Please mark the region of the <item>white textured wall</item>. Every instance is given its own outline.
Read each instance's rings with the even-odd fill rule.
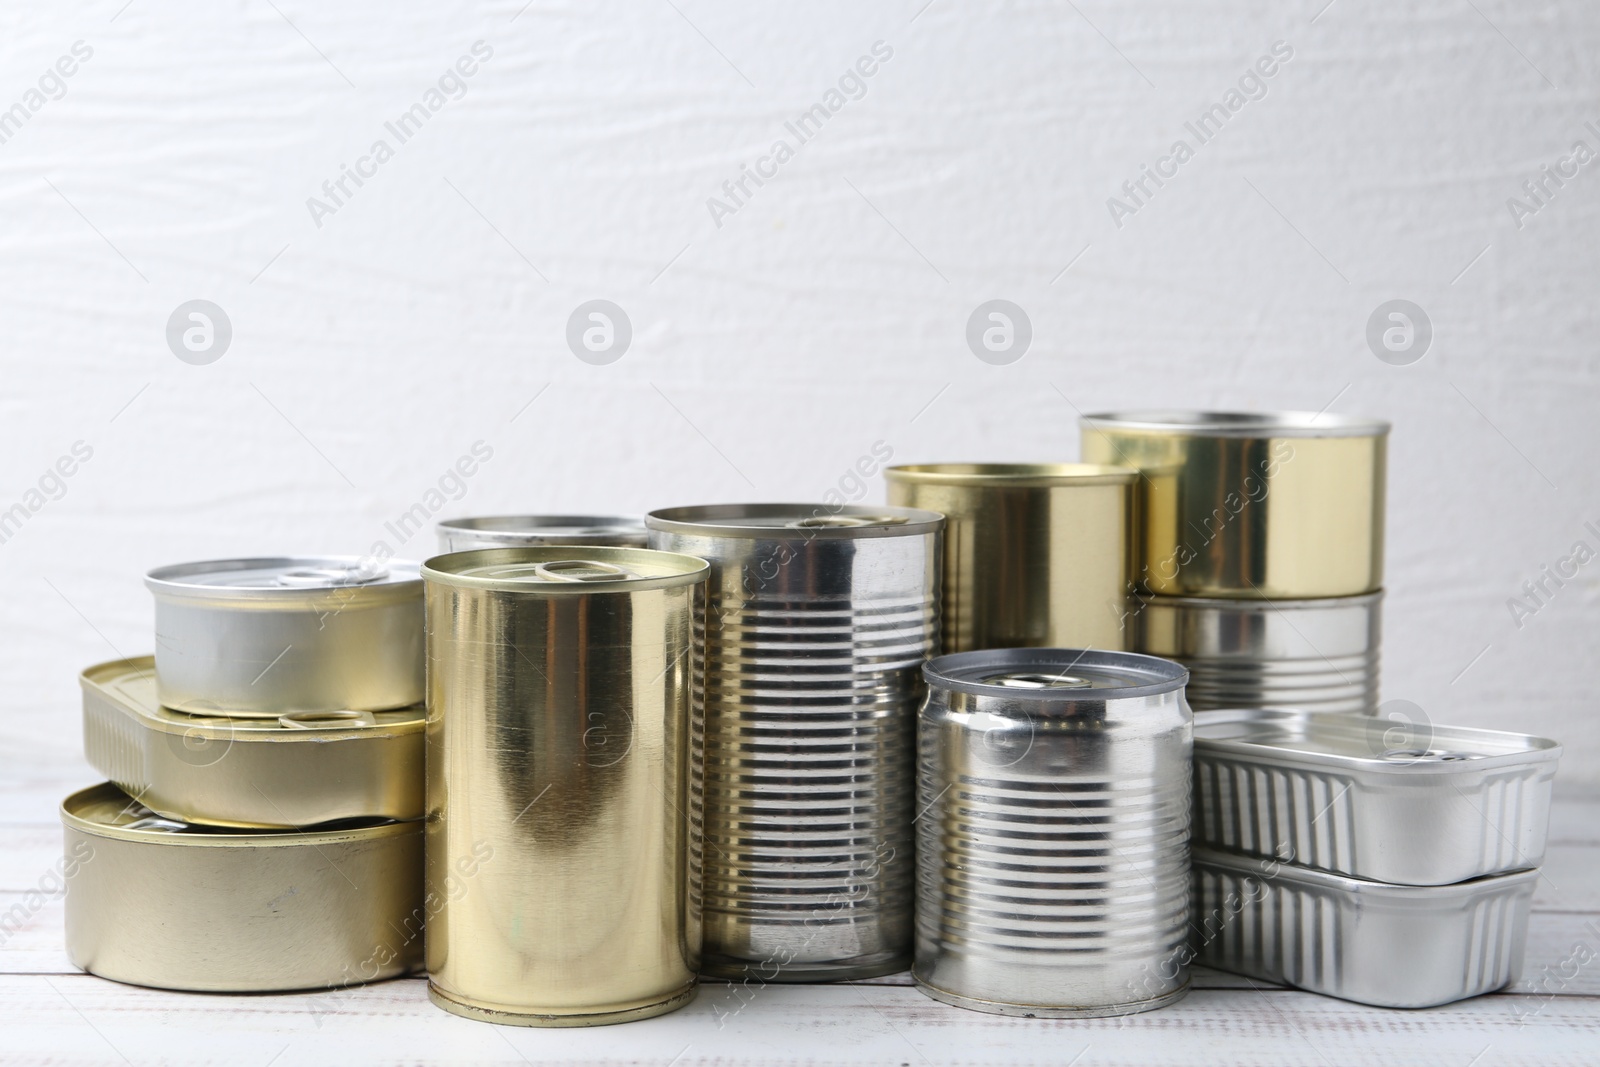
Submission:
[[[1600,9],[1577,3],[1335,1],[1184,4],[895,2],[750,5],[714,0],[425,4],[107,1],[83,5],[10,5],[0,19],[0,109],[19,102],[78,40],[94,54],[0,146],[0,308],[7,371],[0,403],[0,504],[43,503],[0,549],[0,727],[10,752],[6,774],[79,778],[76,670],[153,644],[142,573],[153,564],[232,554],[366,550],[479,439],[494,450],[447,511],[606,510],[725,500],[822,497],[880,440],[898,460],[1075,458],[1077,410],[1144,405],[1325,408],[1393,419],[1385,696],[1412,699],[1438,721],[1523,728],[1565,739],[1564,787],[1600,790],[1600,710],[1594,706],[1597,560],[1518,630],[1506,600],[1581,539],[1599,549],[1595,331],[1600,165],[1587,165],[1519,228],[1505,201],[1580,139],[1598,150]],[[1281,40],[1293,57],[1119,229],[1106,202]],[[881,40],[893,53],[810,142],[719,228],[705,204]],[[319,228],[305,204],[481,39],[493,56]],[[1012,366],[983,364],[965,346],[965,321],[978,303],[998,296],[1027,309],[1033,348]],[[611,366],[581,363],[563,339],[569,312],[592,297],[617,301],[633,321],[632,347]],[[1420,363],[1386,366],[1364,341],[1368,315],[1392,297],[1420,303],[1437,333]],[[217,302],[233,322],[232,347],[210,366],[181,363],[166,346],[167,316],[196,297]],[[25,494],[79,440],[94,450],[55,500]],[[397,546],[402,555],[426,555],[428,536]]]

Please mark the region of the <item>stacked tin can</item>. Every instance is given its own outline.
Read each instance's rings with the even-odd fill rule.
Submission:
[[[81,674],[86,757],[111,782],[76,793],[62,804],[66,852],[75,865],[66,900],[66,948],[73,963],[105,978],[165,988],[248,992],[342,986],[408,973],[420,965],[426,908],[422,894],[423,736],[422,585],[415,565],[343,558],[221,560],[159,568],[145,579],[156,602],[156,655],[95,665]]]
[[[1091,462],[1120,464],[1139,469],[1140,559],[1128,617],[1129,647],[1184,663],[1192,673],[1187,696],[1195,710],[1280,706],[1371,714],[1378,702],[1387,434],[1386,422],[1323,413],[1287,412],[1253,414],[1154,411],[1089,415],[1082,421],[1082,456]]]
[[[1249,709],[1202,712],[1195,719],[1194,905],[1190,955],[1210,966],[1364,1003],[1388,1007],[1428,1007],[1491,992],[1512,983],[1520,974],[1531,901],[1544,853],[1552,785],[1561,747],[1546,739],[1504,732],[1427,725],[1399,728],[1375,718],[1295,710]]]

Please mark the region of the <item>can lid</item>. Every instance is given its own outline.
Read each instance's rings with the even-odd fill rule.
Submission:
[[[1083,416],[1080,423],[1084,428],[1106,431],[1134,431],[1194,437],[1267,438],[1293,437],[1298,438],[1373,436],[1387,436],[1391,427],[1387,421],[1338,413],[1297,411],[1237,412],[1165,410],[1098,412]]]
[[[392,592],[411,592],[405,586],[421,586],[418,564],[393,560],[380,563],[368,557],[327,556],[323,557],[263,557],[182,563],[155,568],[146,575],[145,585],[158,596],[173,598],[238,599],[271,599],[355,589],[381,589]]]
[[[460,518],[440,522],[436,529],[441,535],[468,534],[482,541],[505,541],[509,546],[527,538],[534,538],[580,542],[583,537],[604,537],[637,536],[642,541],[646,533],[642,520],[633,517],[566,515],[550,516],[528,515],[504,515]]]
[[[573,545],[539,545],[473,550],[438,555],[426,561],[421,570],[426,580],[459,587],[550,595],[622,591],[632,592],[703,582],[710,565],[696,556],[642,548]]]
[[[1249,755],[1264,762],[1338,768],[1363,774],[1464,774],[1515,763],[1555,762],[1562,751],[1559,743],[1542,737],[1511,732],[1437,725],[1426,721],[1397,721],[1381,716],[1277,708],[1212,710],[1196,713],[1194,735],[1197,755],[1225,753],[1231,757]]]
[[[196,847],[304,847],[372,839],[416,832],[417,824],[383,819],[344,820],[301,829],[216,827],[189,824],[158,815],[109,781],[67,796],[59,808],[64,826],[99,837],[138,842]]]
[[[945,518],[937,512],[886,505],[832,505],[821,503],[703,505],[662,509],[648,513],[644,522],[650,530],[689,535],[756,538],[791,537],[796,539],[843,538],[918,535],[941,530]]]
[[[930,686],[974,695],[1043,700],[1122,699],[1155,695],[1181,689],[1188,681],[1188,671],[1178,663],[1152,656],[1116,651],[1042,648],[1015,648],[954,653],[933,658],[924,665],[924,675]]]
[[[1135,468],[1097,464],[1075,463],[931,463],[893,466],[885,469],[885,478],[891,482],[938,485],[1016,487],[1084,486],[1130,484],[1137,480],[1139,473]]]

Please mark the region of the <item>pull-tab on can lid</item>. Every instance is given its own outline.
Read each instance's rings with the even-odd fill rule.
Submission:
[[[912,508],[884,505],[834,505],[822,503],[692,505],[651,511],[644,519],[649,530],[685,536],[790,539],[795,540],[911,536],[935,532],[945,525],[941,513]]]
[[[641,548],[596,546],[550,545],[467,550],[436,556],[425,563],[421,572],[428,581],[457,587],[553,595],[573,593],[621,591],[631,592],[704,581],[710,566],[699,557]]]
[[[924,665],[924,675],[929,685],[939,689],[997,698],[1064,702],[1138,698],[1181,690],[1188,680],[1188,671],[1176,662],[1143,654],[1089,649],[1013,648],[955,653],[933,658]]]
[[[188,597],[239,599],[283,597],[347,590],[388,590],[401,594],[405,585],[418,586],[420,579],[418,564],[401,561],[379,562],[368,557],[260,557],[176,564],[152,569],[146,577],[146,586],[159,597],[181,598]]]
[[[1030,689],[1051,689],[1068,688],[1072,689],[1093,688],[1095,683],[1090,679],[1062,673],[1053,675],[1035,671],[1007,671],[983,676],[980,681],[1009,688]]]
[[[279,716],[277,721],[280,726],[290,729],[311,729],[344,728],[352,726],[376,726],[377,717],[370,711],[360,710],[330,710],[328,711],[303,711],[287,713]]]

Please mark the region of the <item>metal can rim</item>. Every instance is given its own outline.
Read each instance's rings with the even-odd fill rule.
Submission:
[[[165,565],[151,569],[145,576],[145,585],[158,600],[223,602],[231,604],[254,601],[281,604],[299,604],[334,596],[347,603],[352,596],[375,602],[386,599],[404,599],[418,595],[421,589],[420,569],[418,563],[402,560],[383,560],[387,574],[372,581],[361,583],[274,587],[217,585],[183,580],[190,576],[237,570],[367,564],[371,557],[327,555],[250,557],[197,561]]]
[[[1193,410],[1151,410],[1101,412],[1081,416],[1081,427],[1101,431],[1127,431],[1177,436],[1275,439],[1280,438],[1339,438],[1389,435],[1392,425],[1385,420],[1338,413],[1285,410],[1253,412]]]
[[[1073,649],[1024,647],[951,653],[930,659],[922,666],[926,682],[943,690],[979,696],[1037,700],[1042,703],[1078,703],[1089,701],[1136,699],[1181,690],[1187,683],[1190,671],[1174,661],[1138,653],[1092,649]],[[1142,684],[1113,689],[1021,689],[957,677],[951,672],[963,669],[1033,670],[1055,668],[1069,670],[1079,665],[1091,668],[1137,672],[1150,680]]]
[[[586,532],[598,535],[643,534],[647,531],[640,519],[626,516],[516,514],[460,517],[441,521],[435,525],[439,535],[466,534],[488,540],[503,539],[513,543],[516,538],[530,535],[567,536],[581,536]],[[549,534],[551,530],[568,531],[560,534]]]
[[[946,517],[938,512],[892,505],[831,505],[820,503],[737,503],[731,504],[696,505],[661,509],[646,513],[645,523],[648,530],[687,535],[774,540],[853,539],[926,535],[943,529]],[[757,526],[721,521],[740,517],[751,518],[776,518],[791,517],[797,522],[835,518],[894,518],[896,522],[858,525]]]
[[[885,478],[890,481],[911,484],[929,484],[980,487],[1045,487],[1131,484],[1139,478],[1141,472],[1132,467],[1102,464],[1034,462],[1019,463],[959,462],[896,465],[884,469]]]
[[[1222,597],[1215,596],[1141,595],[1138,600],[1140,610],[1155,608],[1171,610],[1204,611],[1209,610],[1258,612],[1331,609],[1341,607],[1357,608],[1367,606],[1384,598],[1385,590],[1381,588],[1370,592],[1322,597],[1303,597],[1284,599],[1263,598],[1258,596]]]
[[[60,803],[59,812],[64,826],[100,838],[174,847],[220,847],[295,848],[377,840],[416,832],[419,821],[374,820],[370,825],[342,826],[335,829],[290,829],[203,826],[204,832],[191,835],[107,825],[83,814],[83,809],[98,802],[116,803],[120,799],[131,804],[139,802],[112,782],[102,782],[71,794]]]
[[[1269,883],[1277,880],[1339,891],[1353,896],[1363,895],[1408,902],[1431,903],[1459,896],[1471,896],[1483,892],[1505,889],[1533,882],[1541,873],[1537,867],[1485,875],[1468,880],[1438,885],[1403,885],[1358,878],[1306,866],[1195,845],[1191,847],[1191,864],[1198,867],[1202,865],[1234,873],[1256,876]]]
[[[1515,750],[1485,754],[1469,760],[1413,760],[1313,752],[1243,739],[1206,737],[1205,728],[1252,720],[1301,720],[1322,715],[1340,725],[1347,723],[1364,730],[1383,723],[1383,719],[1345,713],[1276,707],[1272,708],[1212,709],[1194,713],[1194,741],[1197,759],[1206,754],[1223,754],[1277,764],[1324,768],[1389,775],[1468,775],[1509,765],[1557,762],[1564,749],[1559,742],[1536,735],[1469,727],[1428,725],[1430,744],[1443,740],[1493,739]]]
[[[647,548],[577,545],[533,545],[486,549],[473,549],[434,556],[424,562],[420,571],[425,580],[456,588],[555,596],[615,592],[635,592],[696,584],[706,579],[711,565],[698,556]],[[625,568],[629,564],[652,564],[676,569],[669,573],[572,582],[536,581],[480,576],[461,572],[469,568],[491,564],[547,564],[577,560]]]

